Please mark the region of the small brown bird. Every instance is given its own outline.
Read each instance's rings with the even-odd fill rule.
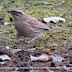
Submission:
[[[10,13],[11,13],[12,17],[13,15],[15,27],[18,32],[20,36],[30,37],[33,38],[30,42],[29,40],[28,43],[32,42],[33,40],[40,36],[41,36],[46,32],[53,30],[66,30],[64,29],[63,29],[55,27],[49,27],[47,26],[43,23],[39,21],[35,18],[28,16],[28,14],[26,14],[26,12],[21,9],[17,8],[13,9],[9,10],[11,11],[6,11]]]

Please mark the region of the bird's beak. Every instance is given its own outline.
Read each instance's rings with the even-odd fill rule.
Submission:
[[[11,13],[11,11],[7,11],[5,12]]]

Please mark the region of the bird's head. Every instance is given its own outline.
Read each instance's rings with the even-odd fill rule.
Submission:
[[[25,17],[26,15],[26,14],[22,9],[16,8],[14,9],[9,10],[11,11],[6,11],[9,13],[13,16],[14,20],[17,20],[21,18],[21,17]]]

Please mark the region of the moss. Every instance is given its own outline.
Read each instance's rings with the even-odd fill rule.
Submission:
[[[3,0],[2,1],[2,3],[5,3],[5,5],[9,4],[9,7],[5,8],[1,5],[0,6],[0,15],[4,16],[4,21],[8,21],[9,22],[13,25],[14,25],[14,22],[10,22],[9,17],[13,17],[11,15],[6,12],[6,11],[11,9],[14,8],[18,7],[26,11],[28,15],[36,18],[39,20],[43,20],[41,19],[46,17],[45,14],[50,17],[52,16],[63,17],[67,20],[66,21],[65,23],[56,24],[50,23],[45,25],[52,26],[56,26],[61,27],[61,28],[70,30],[71,27],[68,27],[68,24],[72,21],[71,18],[71,0],[67,1],[69,0],[65,0],[65,3],[62,3],[62,0],[57,0],[59,1],[55,0],[45,0],[47,1],[41,0],[42,1],[38,0],[26,2],[22,1],[24,0],[19,1],[21,0],[17,0],[15,3],[11,3],[10,5],[10,1],[6,0],[7,1]],[[2,30],[8,31],[13,30],[13,34],[7,33],[6,33],[6,36],[1,39],[0,38],[1,45],[2,47],[4,42],[8,42],[9,46],[13,47],[15,44],[19,44],[19,45],[27,47],[33,47],[31,46],[35,45],[39,46],[37,45],[41,46],[36,48],[39,49],[43,49],[46,45],[52,47],[54,46],[51,44],[57,43],[59,45],[59,49],[62,45],[62,42],[65,40],[69,40],[71,42],[72,40],[71,30],[70,32],[64,31],[58,30],[60,31],[53,31],[47,32],[47,33],[43,35],[43,37],[40,37],[41,39],[36,39],[35,42],[35,43],[26,44],[22,41],[18,41],[17,38],[16,33],[17,35],[17,31],[16,31],[14,26],[10,27],[12,28],[8,27],[4,27],[6,28],[1,27]],[[50,3],[54,2],[55,4],[56,5],[51,5],[45,6],[47,5],[42,5],[34,6],[33,4],[37,3],[41,3],[43,2],[50,2]],[[7,40],[8,39],[4,40],[2,39],[7,37],[11,39]],[[5,33],[1,33],[0,35],[1,35],[5,34]],[[71,45],[71,44],[70,42],[70,46],[68,46],[69,48]],[[30,6],[26,5],[29,4],[30,4]],[[49,36],[52,35],[52,37]],[[24,38],[25,40],[27,39],[25,38]],[[66,46],[65,46],[66,49],[67,46]],[[42,41],[42,38],[44,38],[43,39]],[[60,4],[62,5],[59,5]],[[13,36],[15,37],[12,37]],[[57,48],[58,50],[58,47]]]

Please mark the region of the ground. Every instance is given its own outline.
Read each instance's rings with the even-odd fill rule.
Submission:
[[[0,32],[0,47],[6,49],[6,45],[10,47],[11,48],[7,51],[10,51],[12,55],[13,54],[16,58],[16,61],[18,57],[19,61],[16,62],[16,67],[18,65],[20,61],[23,62],[25,62],[24,58],[27,57],[28,57],[28,61],[30,60],[29,55],[29,54],[33,54],[44,50],[44,51],[48,51],[48,53],[57,54],[61,55],[59,56],[64,56],[65,58],[66,53],[69,56],[70,54],[70,57],[68,57],[66,58],[70,58],[70,64],[72,64],[72,51],[71,53],[72,47],[72,19],[71,15],[72,17],[72,13],[71,10],[72,12],[71,6],[72,8],[72,4],[71,0],[65,0],[63,3],[63,0],[37,0],[31,1],[33,0],[29,1],[17,0],[13,1],[8,0],[4,0],[0,1],[0,15],[4,17],[4,19],[0,21],[6,21],[10,23],[12,25],[2,25],[2,22],[0,25],[0,29],[8,32]],[[49,17],[55,16],[56,17],[63,17],[66,21],[67,22],[57,23],[59,24],[50,23],[46,23],[47,26],[55,26],[60,27],[64,29],[68,29],[68,31],[57,30],[51,31],[49,33],[49,31],[42,36],[36,39],[34,43],[29,43],[29,44],[24,42],[24,41],[29,38],[22,37],[18,37],[17,34],[17,32],[14,26],[14,22],[10,20],[12,19],[12,18],[11,14],[7,13],[8,12],[5,12],[9,10],[13,8],[20,8],[24,10],[28,15],[36,18],[40,21],[42,21],[42,18],[46,18],[46,14]],[[12,53],[12,49],[16,49],[14,48],[21,49],[29,49],[34,48],[37,50],[34,53],[30,52],[23,52],[22,54],[22,51],[16,54],[14,54]],[[29,66],[33,66],[35,67],[39,66],[43,66],[43,67],[47,65],[49,68],[51,63],[52,62],[39,62],[35,61],[37,62],[32,62],[32,65]],[[45,2],[54,3],[54,5],[44,5],[41,3]],[[12,63],[14,67],[14,61],[13,63],[14,57],[13,60],[9,63],[9,67]],[[40,5],[36,4],[38,3],[42,4]],[[20,57],[18,56],[21,55]],[[39,70],[38,72],[40,72]],[[57,67],[57,64],[56,65]]]

